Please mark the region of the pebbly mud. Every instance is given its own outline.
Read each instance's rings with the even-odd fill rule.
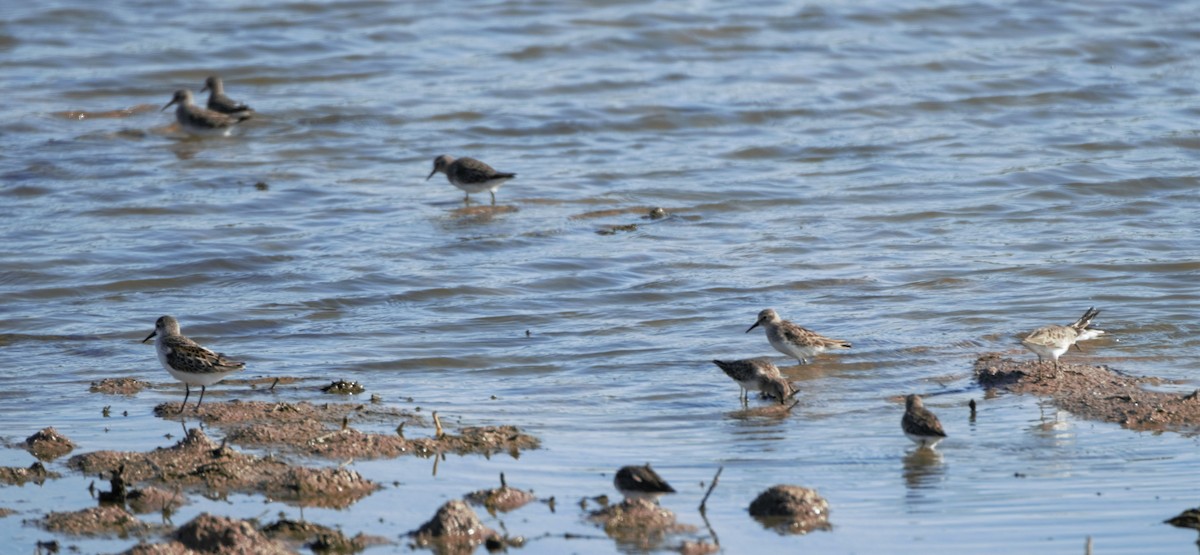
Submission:
[[[296,553],[282,542],[271,538],[258,530],[248,521],[203,513],[182,526],[171,535],[170,541],[161,543],[140,543],[125,551],[123,555],[179,555],[199,553],[225,554],[288,555]]]
[[[440,553],[472,553],[476,546],[486,543],[490,545],[503,545],[503,540],[498,533],[484,526],[474,511],[462,500],[451,500],[442,505],[433,517],[416,530],[409,533],[417,546],[431,548]]]
[[[406,439],[401,433],[406,425],[422,426],[425,422],[416,415],[402,410],[370,404],[352,403],[333,403],[236,401],[202,405],[198,411],[190,409],[179,415],[177,402],[160,404],[154,411],[162,418],[173,419],[197,418],[208,425],[223,429],[230,443],[246,447],[269,448],[285,452],[336,460],[393,458],[408,454],[426,457],[444,453],[493,455],[499,453],[508,453],[516,459],[522,451],[540,448],[540,441],[512,426],[463,427],[456,433],[435,433],[434,437]],[[351,427],[351,421],[397,426],[397,433],[387,434],[364,432]]]
[[[136,514],[169,513],[182,506],[191,503],[181,490],[170,491],[154,486],[148,486],[143,488],[133,490],[127,493],[125,500],[130,511]]]
[[[226,446],[213,443],[200,429],[188,429],[188,435],[172,447],[157,449],[148,453],[103,451],[74,456],[67,463],[70,468],[88,474],[112,473],[121,469],[123,478],[130,483],[149,482],[170,488],[175,486],[219,497],[230,492],[257,493],[293,505],[332,508],[345,508],[377,490],[380,486],[345,468],[309,468],[292,465],[273,457],[258,457],[240,453]]]
[[[501,487],[479,490],[468,494],[463,498],[471,504],[484,506],[491,515],[495,516],[497,512],[509,512],[520,508],[536,500],[536,496],[530,491],[509,487],[502,472],[500,476]]]
[[[1164,380],[1152,377],[1139,377],[1124,375],[1105,366],[1092,366],[1060,363],[1058,370],[1052,364],[1033,361],[1018,362],[995,353],[979,356],[974,365],[975,378],[984,388],[1049,397],[1057,407],[1081,418],[1118,423],[1127,428],[1142,431],[1180,430],[1200,427],[1200,390],[1184,393],[1149,391],[1144,387],[1165,384]]]
[[[696,532],[696,527],[677,523],[674,513],[649,500],[641,498],[628,498],[621,502],[592,512],[588,515],[588,519],[602,526],[606,534],[621,546],[644,551],[661,548],[671,535]]]
[[[76,447],[73,442],[52,427],[47,427],[26,438],[24,446],[29,452],[42,461],[50,461],[70,453]]]
[[[42,484],[48,479],[55,479],[61,477],[60,474],[47,470],[41,462],[35,462],[31,466],[26,468],[18,467],[0,467],[0,484],[11,485],[22,485],[26,483]]]
[[[116,536],[120,537],[145,536],[161,528],[149,524],[138,519],[123,508],[111,504],[76,511],[66,512],[52,512],[36,523],[46,531],[74,536]]]
[[[391,544],[388,539],[376,536],[370,536],[361,533],[353,537],[348,537],[340,531],[330,527],[305,521],[282,519],[261,528],[261,532],[270,538],[293,545],[306,547],[315,553],[323,554],[328,553],[356,553],[371,546]]]
[[[101,393],[113,395],[134,395],[151,386],[149,382],[129,377],[124,377],[120,378],[106,378],[96,382],[92,382],[88,391],[95,393]]]
[[[814,490],[794,485],[776,485],[762,492],[749,506],[749,513],[766,528],[771,529],[782,534],[804,534],[816,530],[830,530],[828,502]]]

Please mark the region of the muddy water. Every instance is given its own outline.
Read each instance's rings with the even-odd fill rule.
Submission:
[[[681,491],[662,503],[732,553],[807,549],[827,553],[1076,552],[1090,535],[1103,553],[1194,553],[1195,534],[1159,524],[1200,498],[1194,437],[1138,432],[1076,419],[1027,397],[985,397],[969,377],[976,352],[1023,355],[1017,335],[1046,323],[1068,323],[1093,304],[1110,336],[1066,356],[1196,385],[1200,253],[1195,84],[1200,12],[1185,2],[694,3],[648,2],[374,3],[132,2],[109,6],[65,0],[7,5],[0,32],[0,431],[13,442],[51,424],[87,451],[173,445],[183,431],[150,413],[155,404],[183,396],[142,340],[162,313],[178,316],[187,334],[248,362],[248,377],[292,375],[314,379],[275,393],[282,400],[311,400],[321,380],[352,379],[404,410],[438,410],[452,425],[515,424],[543,439],[545,448],[519,458],[448,457],[433,476],[432,459],[353,462],[353,468],[388,487],[344,511],[306,509],[307,519],[389,537],[416,528],[446,499],[507,480],[558,500],[555,512],[537,503],[501,519],[511,533],[534,537],[525,552],[609,553],[623,549],[585,521],[577,498],[611,492],[611,473],[622,464],[650,462]],[[774,354],[760,333],[742,334],[765,306],[856,347],[785,372],[801,386],[797,409],[782,419],[741,413],[735,386],[707,360]],[[229,94],[261,112],[233,138],[182,140],[159,109],[178,87],[200,88],[210,72],[223,75]],[[831,501],[833,531],[789,538],[764,530],[745,513],[755,494],[776,482],[814,487]],[[85,476],[0,490],[0,505],[20,512],[0,521],[0,534],[26,550],[52,535],[20,522],[47,512],[90,507]],[[440,176],[425,182],[434,156],[472,155],[520,176],[498,191],[499,208],[463,207],[460,194]],[[951,435],[935,459],[914,456],[899,429],[900,394],[922,392]],[[204,510],[245,517],[299,510],[250,495],[187,505],[173,518],[178,525]],[[90,381],[131,375],[158,385],[131,398],[89,394]],[[124,550],[133,539],[64,539],[88,552]],[[708,504],[709,531],[695,511],[707,481],[722,464],[726,469]],[[262,397],[245,386],[217,385],[208,400]],[[0,464],[29,466],[27,452],[0,450]],[[653,222],[640,216],[657,205],[673,215]],[[982,401],[974,424],[964,407],[971,397]],[[601,539],[561,539],[564,531]]]

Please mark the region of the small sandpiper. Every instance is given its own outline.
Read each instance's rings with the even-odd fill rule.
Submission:
[[[190,90],[180,89],[175,92],[171,101],[164,106],[160,112],[177,103],[176,118],[182,129],[191,134],[203,136],[224,136],[229,134],[234,126],[250,117],[249,113],[232,114],[226,114],[203,108],[194,104],[193,95]]]
[[[750,390],[758,391],[765,397],[774,399],[782,404],[796,393],[774,364],[764,358],[727,361],[712,360],[725,374],[738,383],[741,388],[740,398],[745,406],[748,402],[748,394]]]
[[[173,316],[161,316],[156,322],[155,329],[142,343],[155,337],[155,348],[161,364],[173,377],[185,383],[185,396],[179,412],[183,412],[190,393],[190,385],[199,385],[203,389],[196,407],[198,411],[208,385],[213,385],[231,374],[244,369],[244,363],[226,358],[225,355],[208,350],[182,334],[177,320]]]
[[[1100,312],[1091,306],[1078,320],[1068,326],[1056,325],[1049,325],[1036,329],[1022,340],[1023,345],[1038,355],[1039,361],[1043,363],[1046,358],[1052,359],[1056,372],[1059,368],[1058,358],[1073,346],[1078,350],[1082,350],[1076,342],[1097,338],[1105,333],[1102,329],[1088,329],[1089,324]]]
[[[433,169],[427,178],[427,181],[439,172],[445,173],[450,183],[466,193],[464,202],[469,203],[469,195],[473,193],[480,193],[487,190],[491,195],[492,205],[495,205],[495,191],[506,181],[515,177],[516,173],[499,172],[484,162],[468,157],[457,158],[447,155],[441,155],[434,159]]]
[[[619,469],[614,478],[614,485],[619,492],[627,498],[634,499],[646,499],[654,502],[663,494],[672,493],[676,491],[647,464],[643,466],[625,466]]]
[[[908,394],[906,398],[906,409],[901,422],[902,428],[906,436],[922,448],[934,449],[939,442],[947,437],[939,420],[932,412],[925,408],[921,398],[915,394]]]
[[[810,359],[827,350],[834,349],[851,349],[851,343],[847,341],[829,338],[780,318],[774,310],[769,308],[761,311],[755,323],[747,329],[746,333],[761,325],[766,329],[766,334],[771,346],[779,352],[796,359],[802,364],[807,364]]]
[[[206,105],[209,110],[225,114],[236,115],[244,115],[249,116],[253,114],[253,110],[245,104],[232,99],[225,94],[222,79],[218,76],[213,75],[208,77],[205,81],[205,85],[200,92],[210,91],[210,95]]]

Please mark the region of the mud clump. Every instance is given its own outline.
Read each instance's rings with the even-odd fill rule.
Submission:
[[[792,485],[776,485],[761,493],[749,506],[749,511],[752,516],[767,528],[773,529],[782,534],[804,534],[814,530],[827,530],[831,528],[828,522],[828,502],[814,490]]]
[[[438,438],[425,438],[412,440],[416,454],[435,454],[439,452],[450,452],[462,455],[469,454],[480,454],[489,455],[507,451],[513,458],[519,458],[519,451],[536,449],[540,447],[540,440],[522,432],[515,426],[505,425],[503,426],[466,427],[459,430],[459,435],[445,434]]]
[[[360,534],[348,538],[341,532],[330,527],[304,521],[298,521],[283,519],[261,528],[261,532],[272,539],[294,544],[302,544],[314,552],[322,554],[329,553],[355,553],[375,545],[384,545],[390,542],[385,538]]]
[[[30,482],[40,485],[47,479],[56,479],[61,476],[57,473],[48,471],[41,462],[35,462],[29,468],[15,467],[0,467],[0,483],[7,485],[21,485]]]
[[[654,550],[663,543],[670,534],[695,532],[694,527],[677,523],[675,515],[670,511],[647,499],[641,498],[628,498],[620,503],[590,513],[588,518],[603,526],[605,533],[619,544],[630,546],[640,550]]]
[[[190,502],[180,491],[169,491],[153,486],[147,487],[130,491],[126,496],[126,500],[129,510],[136,514],[142,514],[170,512]]]
[[[343,509],[378,489],[378,485],[345,468],[325,468],[315,469],[293,466],[273,457],[257,457],[241,453],[223,445],[217,446],[200,429],[189,429],[186,437],[172,447],[156,449],[147,453],[103,451],[74,456],[68,462],[68,467],[90,474],[121,470],[122,477],[130,483],[153,482],[170,487],[199,489],[210,495],[222,495],[229,492],[261,493],[280,501],[297,505]]]
[[[133,395],[150,386],[149,382],[129,377],[121,378],[106,378],[96,382],[92,382],[88,390],[93,393],[101,393],[115,395]]]
[[[1060,364],[1056,371],[1053,364],[1034,361],[1018,362],[990,352],[978,358],[974,366],[976,380],[984,387],[1004,390],[1020,394],[1031,394],[1050,397],[1057,407],[1082,418],[1118,423],[1128,428],[1143,431],[1160,431],[1172,429],[1200,427],[1200,389],[1187,394],[1150,391],[1143,388],[1147,385],[1162,385],[1164,380],[1151,377],[1135,377],[1123,375],[1103,366]]]
[[[76,447],[73,442],[52,427],[46,427],[25,439],[25,448],[41,461],[49,461],[69,453]]]
[[[501,487],[476,491],[463,496],[469,503],[484,506],[493,517],[498,512],[508,512],[519,508],[537,499],[532,492],[509,487],[506,482],[503,474],[500,475]]]
[[[121,507],[107,505],[71,512],[51,512],[39,522],[42,528],[50,532],[79,536],[96,536],[115,535],[121,537],[133,535],[146,535],[152,531],[152,527],[138,519]]]
[[[462,500],[450,500],[440,507],[432,519],[410,534],[419,547],[433,547],[436,551],[469,553],[477,546],[483,543],[502,545],[503,541],[499,534],[483,525],[474,511]]]
[[[357,381],[348,381],[339,379],[326,386],[322,387],[321,391],[325,393],[332,394],[349,395],[364,393],[367,389]]]
[[[295,553],[282,543],[260,532],[248,521],[223,517],[203,513],[181,527],[172,535],[174,540],[168,543],[148,544],[139,544],[123,553],[130,555],[194,554],[192,553],[239,555],[289,555]]]
[[[464,427],[457,434],[443,434],[438,437],[407,439],[400,435],[362,432],[351,427],[350,421],[392,423],[399,419],[402,425],[423,423],[417,416],[397,409],[350,403],[281,403],[232,401],[203,406],[196,414],[203,422],[227,430],[227,440],[237,445],[278,449],[294,453],[338,460],[392,458],[407,454],[426,456],[445,453],[489,455],[506,451],[516,458],[523,451],[540,447],[539,439],[523,433],[513,426]],[[159,415],[171,419],[175,418],[175,405],[162,403],[156,410]]]

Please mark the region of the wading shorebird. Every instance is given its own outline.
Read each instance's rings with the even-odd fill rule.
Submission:
[[[219,382],[227,376],[244,368],[244,363],[226,358],[224,354],[216,353],[203,347],[181,333],[179,324],[175,318],[169,315],[160,317],[156,322],[154,331],[144,339],[143,343],[153,338],[158,358],[163,367],[176,379],[184,382],[186,393],[179,412],[183,412],[190,393],[190,385],[199,385],[203,389],[196,407],[197,412],[203,399],[207,386]]]
[[[1105,333],[1102,329],[1088,329],[1089,324],[1100,312],[1091,306],[1078,320],[1068,326],[1056,325],[1049,325],[1036,329],[1022,340],[1022,345],[1037,354],[1040,362],[1044,362],[1047,358],[1052,359],[1056,372],[1059,368],[1058,358],[1073,346],[1078,350],[1082,350],[1076,342],[1093,339]]]
[[[628,499],[646,499],[654,502],[663,494],[672,493],[676,491],[660,476],[647,464],[643,466],[625,466],[619,469],[614,478],[614,485],[619,492]]]
[[[906,409],[901,421],[902,428],[906,436],[922,448],[934,449],[939,442],[947,437],[939,420],[932,412],[925,408],[921,398],[915,394],[908,394],[906,398]]]
[[[496,204],[495,191],[505,182],[515,177],[516,173],[499,172],[484,162],[468,157],[457,158],[447,155],[439,155],[434,161],[433,169],[427,178],[427,181],[439,172],[445,173],[450,183],[466,193],[464,201],[468,203],[470,194],[488,191],[491,195],[492,205]]]
[[[245,104],[232,99],[225,94],[222,79],[218,76],[213,75],[208,77],[205,81],[205,85],[200,92],[210,91],[210,94],[206,105],[209,110],[225,114],[249,116],[253,114],[253,110]]]
[[[807,364],[810,359],[827,350],[844,349],[851,349],[851,343],[847,341],[829,338],[785,320],[781,319],[773,309],[768,308],[761,311],[755,323],[747,329],[746,333],[761,325],[766,329],[766,335],[772,347],[782,354],[795,358],[802,364]]]
[[[181,89],[175,92],[171,101],[164,106],[160,112],[173,105],[178,105],[175,114],[180,127],[189,134],[201,136],[224,136],[229,134],[234,126],[250,117],[249,113],[231,114],[226,114],[203,108],[194,104],[193,96],[191,90]]]
[[[744,405],[748,404],[748,391],[759,391],[762,396],[771,398],[782,404],[796,393],[789,382],[784,378],[776,366],[765,358],[727,361],[715,360],[711,361],[741,387],[740,399]]]

